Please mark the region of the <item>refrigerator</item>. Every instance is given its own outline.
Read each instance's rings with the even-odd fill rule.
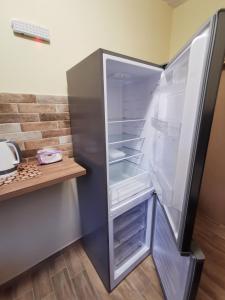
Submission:
[[[99,49],[67,71],[68,92],[73,144],[76,161],[87,169],[87,175],[77,179],[83,246],[103,283],[109,292],[114,288],[147,256],[152,256],[165,298],[171,300],[194,299],[196,294],[204,261],[204,255],[192,239],[193,230],[205,160],[225,51],[225,10],[220,10],[199,30],[178,54],[165,66],[154,64],[102,49]]]

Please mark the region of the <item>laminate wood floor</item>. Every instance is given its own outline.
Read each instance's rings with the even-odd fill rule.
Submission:
[[[199,213],[197,217],[196,222],[194,234],[194,238],[197,242],[206,257],[203,272],[201,278],[199,289],[197,297],[197,300],[225,300],[225,226],[221,224],[216,223],[205,215]]]
[[[152,261],[150,257],[147,258],[131,273],[127,277],[111,294],[108,294],[88,258],[82,248],[81,244],[77,242],[41,264],[38,269],[17,280],[13,285],[0,293],[0,300],[162,300],[163,297],[158,278]]]

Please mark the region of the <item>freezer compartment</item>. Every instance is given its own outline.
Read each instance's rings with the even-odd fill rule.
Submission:
[[[130,197],[152,186],[150,178],[149,172],[139,168],[136,164],[127,160],[125,160],[117,163],[115,163],[109,166],[109,198],[112,205],[117,204]]]
[[[135,208],[133,212],[132,209],[128,214],[124,214],[116,221],[114,221],[114,249],[116,249],[136,235],[142,231],[145,230],[146,224],[146,209],[147,208],[143,207],[139,209]]]
[[[114,250],[115,268],[119,267],[124,263],[139,250],[146,245],[146,221],[147,215],[148,201],[146,201],[138,205],[119,216],[115,219],[113,223],[114,233]]]
[[[134,235],[133,237],[121,245],[121,246],[114,249],[115,268],[118,268],[127,261],[130,257],[134,255],[139,251],[145,246],[145,231],[143,228],[143,230]]]
[[[111,249],[110,253],[112,270],[113,286],[115,286],[145,258],[150,254],[150,246],[152,238],[153,213],[154,203],[154,197],[152,196],[145,198],[137,196],[135,199],[137,201],[130,203],[128,207],[122,206],[117,211],[116,216],[114,213],[110,222],[111,232],[110,239]]]
[[[137,206],[125,213],[120,217],[117,217],[114,221],[114,234],[116,234],[122,230],[125,229],[131,224],[137,221],[142,221],[145,219],[146,215],[146,209],[145,205],[142,204]]]

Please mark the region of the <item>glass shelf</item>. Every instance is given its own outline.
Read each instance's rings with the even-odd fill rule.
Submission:
[[[129,141],[138,140],[144,139],[144,137],[139,137],[141,136],[127,133],[124,133],[120,134],[115,134],[109,135],[108,142],[108,143],[112,145],[113,144],[122,143],[120,142],[125,142]]]
[[[125,118],[121,119],[112,119],[108,121],[108,124],[122,123],[125,122],[145,122],[145,119],[138,118],[134,118],[126,119],[128,118]]]
[[[127,147],[124,146],[117,149],[109,149],[109,164],[111,164],[122,161],[126,159],[138,157],[142,156],[143,154],[141,151],[137,150]]]

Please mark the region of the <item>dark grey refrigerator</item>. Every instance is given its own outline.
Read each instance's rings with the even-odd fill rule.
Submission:
[[[87,169],[87,176],[81,177],[77,181],[84,248],[105,286],[110,291],[149,254],[153,258],[165,297],[170,300],[194,299],[197,291],[204,260],[204,256],[192,240],[193,229],[205,159],[225,51],[225,10],[220,10],[165,67],[100,49],[96,51],[67,72],[69,103],[75,160]]]

